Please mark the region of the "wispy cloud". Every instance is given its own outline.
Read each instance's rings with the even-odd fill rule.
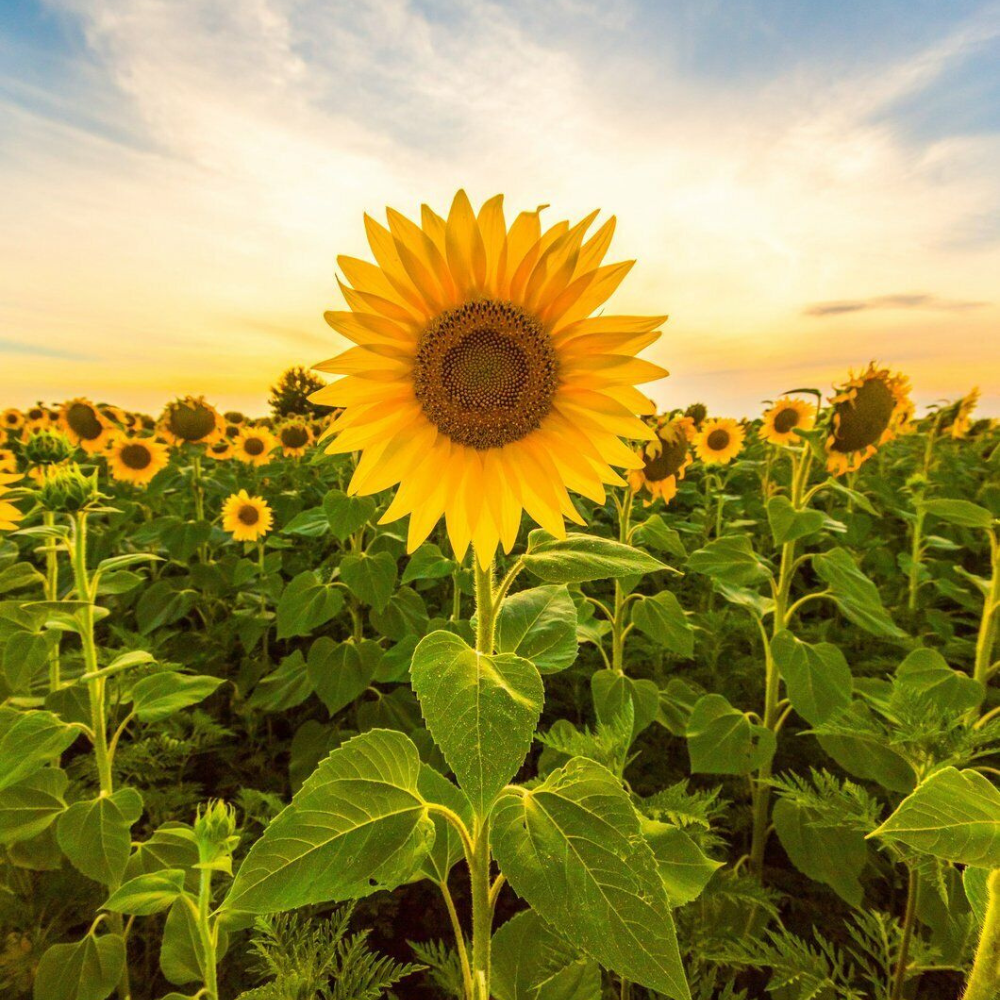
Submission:
[[[811,317],[825,317],[874,310],[924,310],[954,312],[963,312],[982,308],[990,304],[984,301],[970,301],[952,300],[925,293],[909,293],[878,296],[861,300],[848,300],[818,303],[805,307],[802,311],[803,315]]]
[[[56,359],[64,361],[88,361],[93,360],[93,356],[67,350],[51,348],[40,345],[20,342],[0,337],[0,354],[22,356],[47,359]]]

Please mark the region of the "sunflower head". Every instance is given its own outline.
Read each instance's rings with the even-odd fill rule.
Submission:
[[[660,498],[669,503],[676,494],[678,481],[682,479],[690,462],[690,443],[695,432],[692,419],[688,416],[672,417],[666,416],[655,423],[656,440],[645,443],[640,452],[644,467],[629,472],[629,485],[635,493],[645,487],[653,499]]]
[[[26,429],[40,429],[48,427],[57,421],[53,419],[52,413],[46,407],[39,403],[27,409],[24,414],[24,425]]]
[[[56,513],[75,513],[89,508],[97,504],[102,497],[99,490],[96,469],[88,476],[75,462],[62,465],[47,466],[38,480],[37,496],[43,508],[48,511]]]
[[[160,421],[160,426],[169,439],[178,444],[204,444],[217,440],[223,431],[224,423],[218,411],[202,397],[187,396],[169,403],[165,409]]]
[[[259,496],[251,497],[244,489],[232,495],[224,502],[222,510],[223,528],[233,536],[234,540],[249,542],[258,540],[270,531],[273,525],[273,513],[269,505]]]
[[[702,403],[697,402],[688,406],[684,412],[684,416],[690,418],[695,429],[699,431],[707,416],[707,407]]]
[[[46,466],[59,464],[68,460],[74,452],[74,448],[67,436],[59,430],[48,428],[32,431],[27,437],[23,446],[23,453],[30,466]]]
[[[239,426],[248,422],[248,419],[246,415],[239,411],[227,411],[223,414],[226,424]]]
[[[207,447],[206,453],[209,457],[218,461],[225,461],[233,458],[233,447],[232,443],[228,437],[224,437],[219,440],[214,442]]]
[[[764,413],[763,420],[759,433],[761,438],[776,445],[800,444],[802,440],[798,432],[808,432],[814,427],[817,409],[815,405],[806,401],[787,396],[780,399]]]
[[[894,374],[872,362],[859,376],[852,374],[845,384],[836,388],[836,393],[831,400],[832,408],[826,446],[828,470],[835,475],[856,470],[883,445],[904,431],[913,413],[913,405],[909,397],[909,382],[902,374]]]
[[[245,427],[233,442],[233,455],[239,460],[254,466],[262,466],[269,463],[273,457],[273,452],[277,445],[277,441],[272,433],[265,427]]]
[[[112,475],[116,480],[139,485],[147,485],[169,462],[169,452],[167,446],[151,438],[144,438],[119,436],[114,440],[109,453],[109,465]]]
[[[349,491],[369,495],[399,485],[383,523],[410,515],[408,547],[419,545],[443,515],[455,552],[462,557],[472,541],[484,566],[500,544],[510,551],[524,512],[555,535],[565,535],[564,517],[579,521],[569,490],[603,503],[606,484],[624,484],[612,467],[639,468],[644,463],[621,439],[652,440],[655,435],[636,415],[654,412],[649,401],[635,386],[664,376],[664,370],[634,355],[656,340],[665,317],[592,316],[620,284],[632,262],[602,265],[614,228],[613,218],[588,237],[596,212],[574,225],[562,222],[543,230],[539,210],[521,213],[508,228],[500,195],[474,211],[464,191],[458,192],[445,219],[423,205],[419,225],[390,209],[387,228],[367,216],[365,223],[375,263],[342,256],[338,261],[348,283],[340,285],[350,310],[326,313],[328,323],[356,346],[316,368],[342,378],[312,394],[313,403],[342,408],[327,432],[329,453],[362,452]]]
[[[0,429],[15,432],[20,430],[25,425],[25,416],[21,411],[15,408],[7,408],[0,416]]]
[[[954,439],[961,439],[967,436],[972,425],[972,415],[978,404],[980,397],[980,391],[978,387],[973,387],[968,394],[962,397],[946,409],[942,414],[941,430]]]
[[[283,423],[277,430],[277,437],[285,456],[302,456],[314,439],[311,427],[306,421],[294,419]]]
[[[12,485],[19,482],[22,478],[17,473],[0,473],[0,531],[16,529],[19,522],[23,516],[23,512],[11,502],[10,497]]]
[[[113,426],[99,409],[86,399],[78,398],[67,401],[61,408],[58,422],[71,441],[89,454],[96,454],[103,451],[113,430]]]
[[[0,448],[0,474],[14,474],[17,470],[17,455],[13,450],[6,448]]]
[[[739,455],[743,447],[745,436],[745,430],[736,420],[729,418],[714,418],[704,421],[695,439],[695,448],[697,456],[706,464],[727,464]]]

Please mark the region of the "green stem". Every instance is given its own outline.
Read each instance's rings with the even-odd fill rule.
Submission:
[[[990,533],[991,565],[991,580],[985,596],[983,612],[977,638],[974,677],[985,685],[990,679],[996,628],[996,613],[1000,604],[1000,542],[997,532],[994,528]]]
[[[621,582],[617,578],[614,582],[614,606],[611,620],[612,632],[612,646],[611,669],[619,675],[624,674],[624,651],[626,632],[626,600]],[[624,497],[620,500],[615,496],[615,503],[618,515],[619,529],[619,541],[628,544],[634,493],[630,488],[626,488]]]
[[[490,976],[493,909],[490,899],[490,879],[491,857],[489,842],[489,819],[480,820],[474,843],[474,850],[470,865],[472,896],[473,949],[472,966],[473,992],[470,1000],[490,1000]]]
[[[204,497],[204,491],[201,460],[202,457],[197,445],[192,458],[192,488],[194,501],[196,521],[201,522],[205,520]],[[208,554],[207,543],[201,543],[198,548],[199,560],[203,563],[208,562]]]
[[[493,655],[496,618],[499,608],[496,606],[493,577],[494,572],[492,560],[486,568],[481,566],[477,553],[473,553],[473,559],[477,623],[476,638],[476,650],[486,655]]]
[[[204,987],[206,1000],[218,1000],[216,935],[210,919],[211,903],[211,886],[212,872],[210,868],[200,870],[198,910],[198,927],[204,952]]]
[[[261,589],[260,600],[260,609],[261,615],[264,620],[264,628],[262,636],[262,658],[265,665],[269,663],[269,627],[266,621],[267,602],[266,589],[266,569],[264,541],[259,538],[257,542],[258,558],[258,567],[259,585]]]
[[[903,994],[909,962],[909,952],[916,916],[918,897],[917,877],[915,871],[908,866],[908,877],[907,900],[902,929],[903,932],[891,987],[890,1000],[901,1000]]]
[[[962,1000],[997,1000],[1000,995],[1000,869],[995,869],[990,874],[988,880],[988,900],[986,916],[982,929],[973,967]]]
[[[445,902],[454,934],[461,967],[464,989],[467,998],[474,998],[475,994],[471,967],[469,961],[466,940],[456,908],[447,881],[443,880],[438,884]]]
[[[923,528],[926,514],[924,507],[918,504],[916,518],[912,531],[911,558],[908,585],[908,609],[912,617],[916,614],[923,546]]]
[[[59,597],[59,577],[58,550],[55,538],[49,537],[46,541],[45,551],[46,567],[45,593],[47,601],[57,601]],[[51,692],[57,690],[61,685],[60,632],[55,632],[56,640],[49,654],[49,686]],[[46,510],[43,514],[43,521],[46,527],[53,528],[55,524],[55,514]]]

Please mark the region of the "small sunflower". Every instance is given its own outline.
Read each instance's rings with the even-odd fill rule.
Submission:
[[[64,403],[59,412],[59,424],[73,443],[80,447],[89,454],[98,454],[106,448],[113,426],[97,407],[84,398],[75,398]]]
[[[978,405],[980,397],[980,391],[978,387],[973,387],[968,394],[962,397],[954,405],[954,413],[942,429],[954,439],[962,439],[967,435],[972,425],[972,414]]]
[[[665,370],[634,355],[657,340],[664,317],[593,315],[613,293],[635,262],[602,265],[616,224],[612,218],[587,239],[595,212],[573,226],[564,221],[542,231],[539,210],[521,213],[508,229],[500,194],[475,213],[464,190],[457,192],[446,219],[422,205],[420,225],[389,209],[387,228],[366,216],[365,226],[376,264],[344,256],[338,262],[350,285],[340,284],[350,310],[326,313],[327,323],[356,346],[316,368],[341,377],[311,395],[313,403],[344,408],[327,432],[329,453],[362,452],[348,492],[366,496],[399,486],[382,523],[409,516],[408,549],[416,549],[443,515],[455,553],[462,558],[472,542],[484,567],[500,544],[509,552],[517,537],[523,512],[556,536],[565,536],[565,518],[582,523],[568,490],[603,504],[606,484],[625,485],[612,466],[640,468],[643,460],[620,439],[651,440],[656,436],[636,415],[655,412],[635,385],[661,378]]]
[[[206,444],[217,440],[224,430],[224,420],[217,410],[202,397],[186,396],[167,405],[160,420],[160,428],[172,443],[179,445],[187,443],[192,444]]]
[[[9,487],[12,483],[20,482],[22,476],[16,474],[0,474],[0,530],[15,530],[18,523],[24,515],[15,505],[4,497],[10,492]]]
[[[745,430],[736,420],[729,418],[712,418],[704,421],[700,430],[695,439],[695,448],[697,456],[706,464],[727,464],[739,454],[744,444]]]
[[[644,444],[639,453],[643,461],[643,468],[630,471],[628,479],[632,491],[639,492],[644,485],[654,500],[658,497],[668,504],[676,494],[678,481],[684,478],[685,471],[691,460],[690,442],[695,432],[692,417],[683,416],[674,418],[664,417],[656,423],[657,440]],[[653,500],[643,502],[648,506]]]
[[[45,407],[40,404],[38,404],[27,409],[24,413],[24,432],[28,433],[35,430],[41,430],[46,429],[54,425],[57,421],[53,419],[51,412]]]
[[[214,442],[206,448],[206,453],[209,457],[218,461],[225,461],[233,458],[233,446],[229,438],[226,437]]]
[[[277,436],[281,446],[283,454],[287,457],[297,457],[303,455],[313,440],[313,433],[309,425],[304,420],[292,420],[281,425],[278,430]]]
[[[245,463],[258,467],[269,463],[272,459],[272,454],[278,443],[273,434],[266,427],[249,427],[242,430],[233,443],[233,451],[234,457]]]
[[[21,411],[15,408],[7,408],[0,416],[0,429],[15,432],[19,431],[25,425],[25,416]]]
[[[17,471],[17,458],[16,454],[13,450],[6,448],[0,448],[0,474],[10,474]]]
[[[904,431],[913,413],[913,405],[909,397],[909,383],[905,376],[876,366],[872,361],[866,370],[857,377],[852,372],[846,384],[835,388],[837,393],[831,398],[832,412],[826,445],[828,470],[835,475],[855,471],[883,445]]]
[[[258,496],[251,497],[244,489],[232,495],[224,502],[222,510],[223,528],[232,535],[235,541],[250,542],[255,541],[267,534],[273,526],[273,512],[265,500]]]
[[[248,417],[240,411],[227,411],[223,414],[225,422],[229,425],[234,425],[239,426],[248,423]]]
[[[785,396],[780,399],[764,413],[762,426],[759,431],[760,438],[777,445],[799,444],[802,440],[796,431],[809,431],[814,427],[816,416],[816,406],[809,402]]]
[[[226,423],[224,430],[224,436],[229,439],[233,440],[239,436],[243,428],[240,424]]]
[[[166,467],[169,461],[169,452],[167,446],[150,438],[140,438],[119,436],[114,439],[109,454],[109,466],[114,479],[138,485],[147,485],[159,471]]]

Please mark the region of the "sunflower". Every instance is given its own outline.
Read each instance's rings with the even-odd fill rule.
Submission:
[[[281,446],[283,454],[287,457],[297,457],[303,455],[313,440],[313,433],[309,425],[304,420],[294,419],[283,424],[279,427],[277,436]]]
[[[816,416],[816,406],[808,402],[787,396],[780,399],[764,413],[762,425],[759,430],[759,437],[776,445],[799,444],[802,440],[796,431],[809,431],[814,427]]]
[[[24,412],[24,433],[29,433],[32,431],[45,429],[50,427],[58,421],[53,420],[51,412],[45,407],[40,404],[36,404]]]
[[[114,439],[109,454],[109,466],[113,477],[118,481],[129,482],[136,485],[147,485],[159,471],[166,467],[169,461],[169,454],[167,446],[150,438],[140,438],[120,436]]]
[[[7,408],[0,416],[0,429],[15,432],[20,430],[25,425],[25,416],[21,411],[15,408]]]
[[[224,502],[222,510],[223,528],[232,535],[235,541],[253,542],[267,534],[273,526],[273,514],[271,508],[264,499],[258,496],[251,497],[244,489],[232,495]]]
[[[73,443],[79,446],[89,454],[95,454],[104,450],[113,429],[112,425],[96,406],[83,398],[75,398],[64,403],[59,412],[59,424]]]
[[[248,423],[248,419],[246,415],[239,411],[226,411],[224,414],[224,419],[227,424],[239,426]]]
[[[955,403],[953,412],[949,412],[950,420],[943,428],[953,439],[962,439],[967,435],[972,425],[971,417],[978,404],[980,397],[980,391],[978,387],[973,387],[968,394],[962,397]]]
[[[888,369],[878,367],[872,362],[859,377],[852,372],[844,385],[835,388],[836,394],[831,398],[832,412],[826,445],[828,470],[835,475],[856,471],[883,444],[891,440],[904,430],[913,413],[913,405],[909,397],[909,383],[904,375],[891,373]]]
[[[224,430],[224,436],[229,439],[233,440],[238,437],[242,430],[242,426],[238,424],[226,423]]]
[[[704,421],[700,430],[695,439],[695,448],[697,456],[706,464],[727,464],[739,454],[743,446],[746,431],[736,420],[729,418],[712,418]]]
[[[656,424],[656,440],[645,444],[639,452],[643,462],[643,468],[630,471],[628,479],[632,491],[639,492],[644,485],[654,500],[658,497],[669,503],[676,494],[678,481],[684,478],[685,471],[690,462],[690,442],[695,433],[694,422],[690,416],[662,417]],[[652,501],[643,501],[648,506]]]
[[[167,404],[160,420],[160,428],[172,443],[180,445],[185,443],[194,444],[210,443],[218,439],[224,429],[224,422],[217,410],[202,397],[187,396]]]
[[[14,504],[4,498],[10,491],[8,487],[12,484],[20,481],[22,476],[16,474],[0,474],[0,530],[15,530],[23,514]]]
[[[17,471],[17,458],[16,454],[13,450],[6,448],[0,448],[0,474],[7,473],[13,473]]]
[[[583,523],[569,496],[568,488],[602,504],[606,484],[625,485],[611,467],[640,468],[643,462],[620,438],[651,440],[656,434],[635,415],[654,412],[647,398],[633,386],[665,376],[663,368],[633,356],[656,340],[665,317],[590,316],[617,288],[634,262],[601,266],[615,226],[612,218],[585,240],[596,211],[574,226],[562,221],[542,232],[539,210],[521,213],[507,230],[500,195],[488,200],[476,215],[464,191],[457,192],[446,220],[424,205],[419,226],[390,209],[387,229],[366,216],[367,234],[376,264],[348,257],[338,258],[349,285],[340,285],[351,311],[326,313],[327,323],[357,346],[316,368],[343,377],[311,395],[312,403],[345,408],[330,426],[328,453],[362,452],[348,492],[368,496],[399,484],[383,524],[409,515],[408,548],[414,550],[444,515],[453,548],[460,558],[474,542],[481,565],[487,566],[499,543],[511,550],[524,512],[556,536],[565,535],[564,517]]]
[[[214,442],[207,447],[206,453],[209,457],[218,461],[223,461],[230,460],[233,456],[233,446],[229,438],[225,437],[219,440]]]
[[[241,461],[254,466],[262,466],[269,463],[272,459],[272,454],[278,443],[273,434],[265,427],[249,427],[242,430],[233,443],[233,452],[235,457]]]

